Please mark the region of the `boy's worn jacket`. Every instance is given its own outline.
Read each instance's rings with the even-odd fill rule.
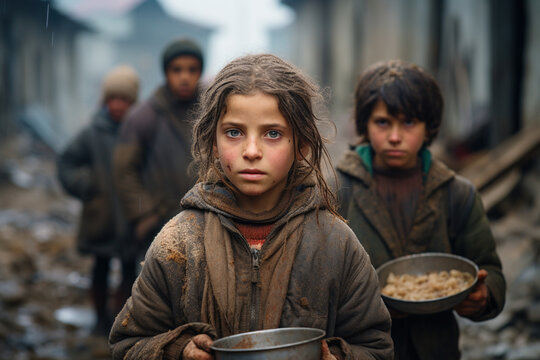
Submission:
[[[179,359],[185,346],[195,334],[205,333],[214,338],[255,330],[282,327],[313,327],[325,330],[330,348],[339,358],[354,359],[392,359],[393,349],[390,334],[390,317],[380,297],[377,277],[366,253],[349,227],[325,209],[317,209],[321,204],[316,188],[312,185],[305,184],[285,195],[275,211],[260,215],[248,213],[236,206],[234,198],[224,186],[199,183],[182,199],[183,211],[168,222],[158,235],[147,252],[142,270],[133,288],[131,297],[115,320],[109,339],[115,359]],[[241,220],[274,225],[260,252],[251,249],[232,222]]]
[[[104,256],[115,256],[128,238],[128,222],[121,210],[119,200],[114,187],[112,172],[112,155],[119,129],[119,124],[110,118],[106,110],[102,109],[93,116],[91,123],[76,136],[61,153],[57,160],[58,177],[65,190],[71,195],[82,201],[82,213],[80,219],[78,233],[78,250],[86,254],[94,254]]]
[[[131,221],[136,221],[150,214],[158,214],[164,223],[180,211],[179,202],[182,197],[195,184],[195,177],[189,176],[187,171],[191,158],[191,126],[198,97],[190,101],[179,101],[164,84],[157,89],[151,97],[132,109],[128,114],[122,126],[117,147],[114,156],[115,174],[121,198],[126,214]]]
[[[480,197],[475,190],[472,208],[462,228],[454,239],[449,236],[449,214],[460,212],[449,210],[449,203],[465,203],[465,201],[455,201],[448,198],[456,194],[448,194],[456,175],[440,161],[432,160],[428,152],[423,165],[424,171],[424,188],[411,231],[405,244],[400,244],[384,202],[380,197],[370,171],[371,161],[364,148],[359,151],[347,151],[337,166],[340,184],[348,184],[349,189],[342,188],[339,195],[340,203],[344,205],[340,210],[368,253],[375,268],[395,258],[411,254],[426,252],[440,252],[451,253],[469,258],[477,264],[479,268],[487,270],[488,276],[485,281],[489,291],[488,303],[485,312],[473,318],[474,321],[488,320],[499,314],[504,306],[506,286],[499,257],[496,252],[495,243]],[[410,315],[399,322],[399,330],[395,323],[392,330],[392,338],[409,339],[421,360],[436,359],[458,359],[460,355],[458,347],[459,328],[451,310],[432,315]],[[350,195],[350,200],[343,196],[344,192]]]

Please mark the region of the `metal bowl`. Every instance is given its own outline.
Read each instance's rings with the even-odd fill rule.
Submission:
[[[453,269],[469,273],[473,276],[474,280],[471,286],[461,292],[448,296],[434,299],[418,301],[405,300],[388,296],[381,294],[384,301],[388,306],[403,313],[414,314],[431,314],[451,309],[465,299],[477,283],[478,268],[475,263],[468,259],[460,256],[444,253],[421,253],[397,258],[386,263],[380,266],[377,270],[379,280],[380,290],[386,286],[388,276],[391,272],[398,276],[404,274],[419,275],[434,271],[449,271]]]
[[[227,360],[231,359],[244,360],[279,360],[292,359],[319,360],[321,355],[321,344],[320,340],[326,335],[324,330],[313,328],[293,327],[295,328],[282,328],[256,331],[238,334],[222,338],[215,341],[211,347],[214,352],[215,360]]]

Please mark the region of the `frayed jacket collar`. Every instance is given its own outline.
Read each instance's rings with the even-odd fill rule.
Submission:
[[[190,208],[213,212],[231,219],[241,221],[249,221],[255,223],[283,223],[296,216],[306,212],[318,209],[322,209],[323,205],[316,187],[308,181],[295,188],[289,192],[285,192],[279,202],[275,209],[265,212],[256,214],[247,211],[237,206],[236,199],[232,191],[221,183],[198,183],[185,195],[181,202],[182,207],[186,210]]]
[[[354,150],[348,150],[338,162],[337,169],[341,172],[359,180],[368,188],[373,185],[373,179],[372,175],[373,169],[372,163],[373,155],[373,151],[370,145],[358,147]],[[438,188],[455,176],[455,172],[436,160],[432,160],[431,154],[428,150],[424,148],[421,154],[422,168],[424,180],[425,195],[429,195]]]

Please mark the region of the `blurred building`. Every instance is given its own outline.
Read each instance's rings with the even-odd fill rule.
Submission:
[[[161,55],[164,48],[171,40],[186,35],[198,42],[206,54],[212,28],[170,15],[157,0],[133,0],[124,12],[116,13],[105,9],[97,13],[85,12],[92,0],[83,0],[76,2],[64,2],[48,0],[5,0],[0,3],[0,138],[12,134],[17,128],[17,124],[23,124],[55,150],[60,150],[70,137],[89,121],[91,115],[100,104],[101,82],[104,75],[114,66],[124,63],[134,66],[141,77],[140,98],[146,97],[165,80],[161,64]],[[101,2],[101,6],[116,8],[114,3]]]
[[[540,64],[540,2],[533,0],[334,0],[281,0],[295,11],[296,19],[289,29],[276,31],[275,36],[281,38],[279,50],[285,52],[284,56],[305,70],[323,85],[331,89],[331,109],[334,119],[346,137],[350,132],[349,120],[355,82],[360,72],[375,61],[397,58],[416,63],[424,67],[439,80],[446,101],[444,127],[440,137],[450,143],[467,142],[469,147],[482,146],[490,148],[521,129],[531,126],[540,126],[539,108]],[[290,44],[282,44],[285,38]]]
[[[16,130],[18,124],[28,127],[54,148],[62,143],[64,130],[69,125],[80,106],[80,99],[78,95],[78,84],[80,72],[75,47],[77,36],[82,32],[89,32],[90,28],[57,10],[47,2],[36,0],[18,0],[16,1],[3,1],[0,5],[0,139],[10,135]]]
[[[166,11],[158,0],[145,0],[141,1],[133,0],[132,5],[121,12],[113,12],[114,4],[110,3],[110,12],[103,8],[100,12],[92,13],[78,12],[76,8],[70,9],[74,15],[92,25],[96,30],[93,34],[89,34],[79,37],[78,51],[81,55],[81,66],[84,70],[80,91],[83,97],[84,109],[81,113],[85,117],[89,117],[99,101],[99,92],[103,75],[113,66],[120,64],[130,64],[136,69],[141,79],[139,97],[144,100],[165,80],[161,64],[161,54],[167,44],[178,37],[187,36],[199,43],[204,53],[208,54],[209,39],[214,29],[170,14]],[[85,0],[81,3],[90,2],[93,0]]]
[[[164,48],[170,41],[182,36],[188,36],[197,42],[203,50],[204,54],[208,54],[208,48],[209,38],[213,31],[211,27],[203,26],[191,21],[174,17],[165,12],[161,4],[156,0],[146,0],[125,15],[130,21],[132,29],[128,36],[117,41],[118,51],[118,61],[133,64],[140,73],[142,85],[141,93],[143,97],[148,96],[153,89],[164,81],[161,63],[161,55]]]

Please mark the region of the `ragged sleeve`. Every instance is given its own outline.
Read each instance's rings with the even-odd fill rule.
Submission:
[[[338,316],[336,320],[335,335],[339,338],[332,338],[328,340],[331,351],[343,359],[393,359],[393,343],[390,335],[391,319],[387,309],[380,295],[378,278],[375,270],[371,264],[369,257],[352,231],[347,227],[348,240],[346,245],[339,303]]]
[[[115,320],[109,338],[113,359],[131,360],[140,359],[151,360],[177,358],[189,340],[197,334],[206,334],[215,339],[215,333],[210,325],[196,321],[199,317],[197,308],[187,309],[183,293],[186,287],[186,274],[187,260],[186,249],[181,245],[194,239],[180,239],[187,234],[181,229],[188,228],[194,229],[187,220],[185,212],[180,214],[167,223],[155,239],[147,252],[142,270],[133,287],[131,296]]]

